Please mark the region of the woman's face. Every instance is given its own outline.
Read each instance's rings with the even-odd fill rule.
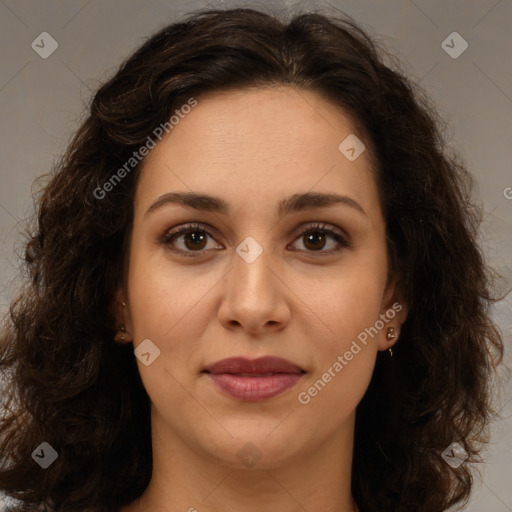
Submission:
[[[253,459],[261,469],[294,462],[343,440],[352,429],[356,407],[368,387],[377,353],[393,344],[386,339],[386,327],[401,325],[405,309],[399,314],[392,286],[386,288],[388,266],[385,237],[385,225],[366,150],[354,159],[361,147],[350,137],[339,149],[339,145],[355,131],[341,110],[314,93],[285,87],[214,94],[201,100],[146,157],[136,191],[124,318],[129,339],[137,350],[140,375],[152,403],[152,434],[172,446],[185,446],[191,452],[241,468]],[[291,365],[273,361],[252,366],[251,360],[269,356],[283,358]],[[212,368],[212,364],[228,358],[246,358],[246,365],[227,364]],[[337,195],[341,200],[330,203],[318,195]],[[175,234],[178,227],[197,224],[187,232]],[[173,201],[171,194],[187,194],[185,200]]]

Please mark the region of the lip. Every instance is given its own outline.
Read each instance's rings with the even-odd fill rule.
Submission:
[[[205,368],[205,371],[211,374],[238,374],[242,373],[251,374],[279,373],[300,374],[305,373],[299,366],[282,358],[271,356],[265,356],[253,360],[243,357],[234,357],[221,360]]]
[[[271,356],[267,356],[252,360],[241,357],[230,358],[219,361],[207,367],[204,371],[220,391],[229,396],[243,401],[254,402],[266,400],[283,393],[297,384],[305,372],[302,368],[284,359]]]

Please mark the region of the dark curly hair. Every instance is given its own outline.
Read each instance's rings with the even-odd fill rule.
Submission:
[[[12,304],[1,337],[0,367],[7,383],[0,426],[0,489],[20,503],[15,511],[50,503],[55,510],[116,510],[141,496],[150,481],[152,470],[149,398],[141,382],[131,344],[115,344],[114,292],[125,280],[127,242],[131,227],[139,164],[100,199],[97,192],[186,98],[200,98],[212,92],[284,85],[315,92],[345,111],[363,136],[370,151],[387,229],[390,272],[400,272],[409,313],[392,357],[380,352],[369,387],[357,408],[351,490],[361,512],[441,512],[469,497],[472,484],[470,464],[450,467],[440,453],[453,442],[458,442],[468,454],[468,462],[478,462],[493,414],[491,380],[503,356],[502,334],[489,315],[494,301],[492,274],[476,241],[482,210],[473,200],[473,182],[460,155],[449,148],[443,133],[443,122],[425,92],[402,71],[400,63],[350,17],[330,16],[315,12],[296,14],[289,20],[248,8],[194,12],[179,22],[168,25],[146,41],[93,96],[88,115],[36,199],[37,211],[24,254],[28,280]],[[58,457],[49,470],[42,470],[30,456],[44,440],[56,449]]]

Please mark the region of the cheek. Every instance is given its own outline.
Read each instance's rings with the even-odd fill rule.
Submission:
[[[297,412],[310,421],[326,436],[335,431],[353,412],[366,392],[373,373],[377,351],[376,337],[372,338],[365,330],[374,325],[379,318],[380,288],[373,282],[356,279],[343,280],[343,286],[333,286],[329,300],[325,300],[322,307],[326,325],[321,328],[321,332],[317,329],[311,330],[307,337],[311,340],[308,349],[313,357],[311,361],[311,373],[297,391],[295,399]]]
[[[362,276],[354,276],[333,283],[330,293],[323,297],[324,304],[320,308],[325,325],[321,330],[323,334],[311,332],[309,337],[314,343],[317,360],[315,371],[318,375],[331,371],[339,375],[343,374],[343,378],[332,379],[338,381],[345,379],[358,380],[360,376],[364,381],[371,373],[377,348],[375,331],[371,331],[373,335],[368,334],[369,330],[379,318],[382,291],[377,281],[371,280]],[[322,338],[322,344],[317,343]],[[341,363],[338,356],[342,358]],[[339,365],[343,366],[342,370]]]
[[[312,329],[317,329],[326,334],[325,346],[329,352],[341,350],[367,328],[373,325],[379,318],[382,303],[386,277],[386,260],[377,253],[371,257],[354,257],[322,279],[313,282],[309,279],[304,279],[302,288],[301,298],[316,318]]]
[[[201,278],[192,279],[193,266],[178,266],[167,258],[160,247],[148,248],[149,243],[145,241],[138,246],[134,240],[131,254],[128,279],[128,288],[131,310],[132,326],[136,336],[153,336],[161,338],[164,333],[172,329],[175,324],[188,313],[214,283],[206,271]]]
[[[308,348],[313,356],[311,374],[298,391],[297,402],[315,416],[324,417],[327,410],[332,417],[332,428],[353,411],[364,395],[371,379],[377,353],[377,341],[378,333],[375,329],[375,324],[379,321],[386,275],[385,257],[375,256],[370,259],[364,258],[355,259],[348,265],[322,283],[310,288],[304,299],[305,304],[312,304],[311,309],[320,322],[308,323],[305,327],[310,344]]]
[[[211,319],[212,311],[208,309],[208,299],[218,284],[222,274],[205,268],[200,273],[197,266],[173,264],[158,251],[134,254],[131,260],[128,279],[129,287],[128,293],[131,306],[132,333],[136,344],[149,337],[161,350],[160,363],[178,373],[185,373],[189,360],[197,355],[203,335]]]
[[[370,276],[358,275],[354,275],[347,279],[344,279],[337,288],[332,290],[331,297],[328,303],[329,310],[328,317],[332,319],[332,329],[341,343],[338,348],[343,348],[347,341],[354,339],[366,328],[374,324],[378,318],[382,296],[382,289],[379,282],[368,278]]]

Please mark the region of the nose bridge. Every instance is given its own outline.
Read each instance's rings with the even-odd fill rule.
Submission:
[[[258,236],[260,243],[254,236],[247,236],[236,248],[236,254],[233,279],[237,289],[241,288],[242,292],[241,300],[256,293],[263,299],[265,291],[271,291],[274,285],[270,282],[275,279],[275,270],[271,271],[274,264],[271,256],[270,241],[270,237],[262,234]]]
[[[286,300],[283,294],[283,288],[278,277],[279,272],[276,266],[276,259],[272,257],[272,249],[264,246],[270,243],[270,235],[266,234],[246,237],[236,248],[232,270],[226,277],[226,287],[223,303],[219,312],[221,322],[226,326],[236,324],[242,325],[247,331],[258,332],[266,325],[283,324],[288,318]],[[257,240],[256,236],[260,239],[261,243]]]

